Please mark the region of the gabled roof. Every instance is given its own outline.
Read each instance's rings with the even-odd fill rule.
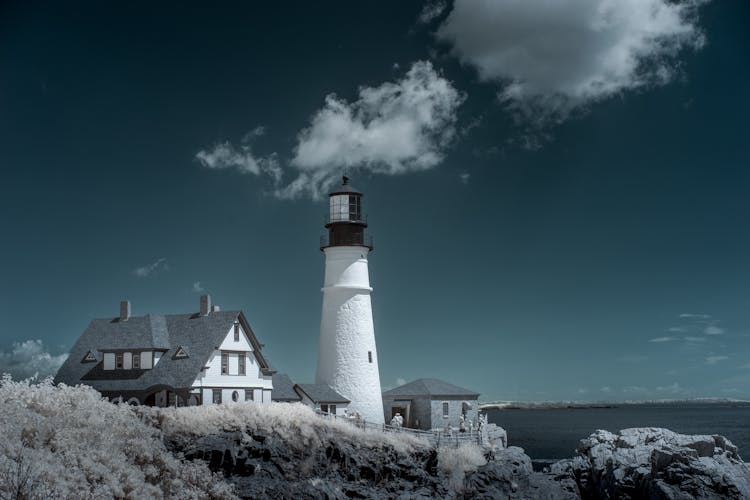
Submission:
[[[440,397],[463,397],[467,399],[478,399],[479,393],[454,385],[438,379],[430,378],[422,378],[408,383],[384,392],[382,396],[391,397],[417,397],[421,396]]]
[[[301,399],[300,395],[294,390],[294,384],[288,375],[284,373],[275,373],[272,378],[273,391],[272,392],[272,400],[275,401],[287,402],[296,401],[300,401]]]
[[[321,403],[326,404],[347,404],[351,401],[336,392],[326,384],[297,384],[293,387],[299,392],[301,392],[317,404]]]
[[[56,375],[55,382],[74,386],[82,381],[100,391],[146,390],[152,387],[167,386],[176,389],[186,389],[191,387],[212,354],[230,331],[235,321],[239,321],[246,333],[263,374],[272,376],[273,372],[261,352],[262,347],[241,311],[214,311],[204,317],[198,314],[150,315],[129,318],[126,322],[116,319],[94,319],[72,348],[69,356]],[[152,369],[138,370],[103,370],[102,363],[80,363],[87,352],[118,351],[163,351],[161,359]],[[175,358],[174,354],[180,345],[189,356],[184,358]]]

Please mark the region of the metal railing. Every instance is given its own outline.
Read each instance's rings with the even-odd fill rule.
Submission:
[[[329,234],[325,234],[320,237],[320,250],[333,246],[361,246],[366,247],[371,250],[373,250],[373,236],[366,234],[337,235],[332,242]]]
[[[331,213],[324,215],[324,225],[336,222],[347,222],[368,225],[368,216],[366,215],[363,216],[352,213],[338,213],[330,214]]]
[[[426,440],[435,447],[446,446],[459,446],[464,443],[469,443],[482,444],[481,433],[478,429],[472,429],[462,433],[458,429],[442,430],[427,430],[415,429],[385,424],[376,424],[367,422],[363,419],[339,415],[316,410],[316,414],[323,418],[336,421],[342,421],[361,429],[366,430],[370,430],[396,434],[402,433]]]

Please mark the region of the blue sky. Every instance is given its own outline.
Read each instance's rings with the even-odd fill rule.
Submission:
[[[750,398],[750,264],[748,148],[750,8],[744,1],[597,0],[458,2],[334,2],[261,5],[42,3],[9,2],[0,7],[0,205],[4,222],[0,284],[0,368],[20,375],[51,370],[93,317],[116,316],[120,299],[131,299],[135,314],[197,311],[199,294],[208,293],[224,308],[243,308],[274,365],[300,382],[313,379],[320,316],[323,257],[318,248],[328,188],[346,170],[362,192],[376,246],[369,263],[382,383],[387,387],[419,377],[438,377],[482,392],[482,399],[553,400],[611,400],[710,396]]]

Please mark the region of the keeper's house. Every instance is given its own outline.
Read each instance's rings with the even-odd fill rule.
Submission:
[[[70,385],[85,384],[91,386],[112,400],[120,398],[130,403],[157,406],[180,406],[203,405],[251,400],[270,403],[272,396],[274,371],[262,355],[261,346],[242,311],[222,311],[216,306],[212,306],[210,296],[205,295],[200,298],[200,311],[186,314],[131,317],[130,302],[121,302],[119,317],[93,320],[73,347],[69,356],[56,375],[55,382]]]

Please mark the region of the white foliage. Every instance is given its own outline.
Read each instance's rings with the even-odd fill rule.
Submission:
[[[211,474],[205,464],[184,462],[177,459],[164,447],[159,430],[141,421],[130,406],[112,404],[102,399],[98,392],[87,386],[70,387],[63,385],[55,387],[50,378],[34,385],[28,380],[17,382],[6,375],[0,382],[0,436],[0,498],[230,498],[234,497],[231,487]]]
[[[463,485],[466,473],[476,471],[478,467],[486,464],[487,462],[482,450],[478,445],[471,443],[465,443],[457,447],[444,446],[439,449],[438,454],[438,468],[443,474],[447,476],[449,486],[455,491],[462,491]]]
[[[166,436],[184,434],[198,436],[203,436],[224,431],[257,432],[278,437],[294,448],[303,449],[320,445],[324,438],[349,439],[364,447],[378,449],[388,446],[392,447],[399,453],[409,453],[430,446],[425,441],[404,433],[384,433],[378,430],[363,430],[344,420],[325,419],[315,414],[312,409],[301,403],[268,403],[242,402],[238,403],[181,408],[163,408],[141,407],[137,409],[144,419],[160,427]]]

